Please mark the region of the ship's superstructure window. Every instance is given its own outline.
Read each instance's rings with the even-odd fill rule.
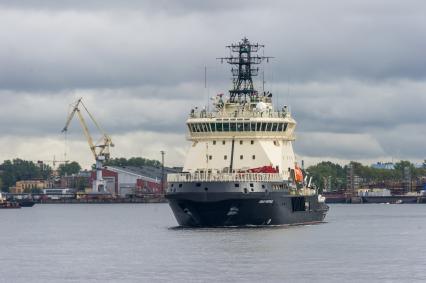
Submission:
[[[254,143],[253,139],[252,141],[251,139],[251,145],[255,144]]]
[[[216,146],[216,141],[215,140],[212,142],[214,146],[215,144]]]
[[[227,160],[227,155],[224,155],[224,160]]]
[[[244,144],[243,143],[243,140],[240,140],[240,145]]]
[[[222,144],[225,145],[225,141],[222,141]]]
[[[229,123],[225,122],[227,123],[223,123],[223,131],[228,132],[229,130]]]
[[[268,132],[282,132],[287,130],[288,123],[276,123],[254,122],[238,122],[232,121],[230,122],[226,121],[221,122],[209,123],[189,123],[188,126],[189,131],[193,133],[218,132],[249,132],[254,131],[261,132],[259,131]]]
[[[252,159],[255,160],[255,155],[252,155]]]
[[[209,160],[212,160],[212,155],[209,155]]]
[[[237,128],[237,131],[244,131],[243,123],[238,123],[236,124]]]
[[[222,125],[222,123],[216,123],[216,128],[218,132],[221,132],[223,128]]]
[[[240,160],[244,159],[243,158],[243,155],[240,155]]]

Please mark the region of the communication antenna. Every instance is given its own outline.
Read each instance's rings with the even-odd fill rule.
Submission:
[[[230,102],[242,101],[242,99],[247,100],[247,96],[252,97],[258,96],[258,92],[254,89],[252,76],[258,76],[259,68],[254,66],[261,64],[265,59],[268,63],[272,57],[258,55],[257,52],[265,46],[257,43],[255,44],[250,43],[248,39],[245,36],[239,43],[226,46],[230,51],[229,57],[222,57],[216,58],[222,61],[225,61],[233,66],[231,70],[233,78],[233,88],[229,90],[230,98]]]

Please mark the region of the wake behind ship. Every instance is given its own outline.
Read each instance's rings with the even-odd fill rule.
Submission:
[[[294,134],[296,123],[286,105],[280,110],[275,110],[272,101],[272,93],[264,91],[260,93],[254,88],[252,77],[257,75],[259,69],[255,66],[270,58],[258,55],[258,51],[265,46],[258,44],[252,44],[245,38],[238,43],[227,46],[231,52],[230,57],[218,58],[232,65],[233,87],[227,96],[220,94],[214,97],[214,111],[192,109],[186,123],[188,128],[191,145],[185,161],[183,172],[176,174],[168,174],[166,197],[180,226],[202,227],[256,225],[306,224],[322,222],[328,210],[323,198],[312,188],[296,162],[292,143],[295,139]]]

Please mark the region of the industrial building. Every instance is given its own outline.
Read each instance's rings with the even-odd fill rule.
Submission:
[[[139,167],[129,166],[117,167],[119,166],[105,166],[102,171],[102,174],[106,184],[106,191],[116,196],[123,197],[132,195],[139,196],[150,194],[158,195],[162,193],[162,185],[161,181],[162,173],[162,169],[154,167],[146,166]],[[175,173],[181,170],[178,168],[164,168],[164,174],[171,173]],[[95,179],[96,173],[92,171],[90,182],[91,184]]]

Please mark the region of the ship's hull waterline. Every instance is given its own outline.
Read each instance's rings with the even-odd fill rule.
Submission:
[[[180,226],[189,227],[211,227],[234,226],[259,225],[293,225],[319,223],[323,221],[328,210],[328,206],[322,202],[318,202],[318,196],[300,196],[290,195],[286,192],[282,191],[268,192],[216,192],[202,191],[196,192],[169,193],[165,195]],[[226,187],[227,183],[222,185]]]

